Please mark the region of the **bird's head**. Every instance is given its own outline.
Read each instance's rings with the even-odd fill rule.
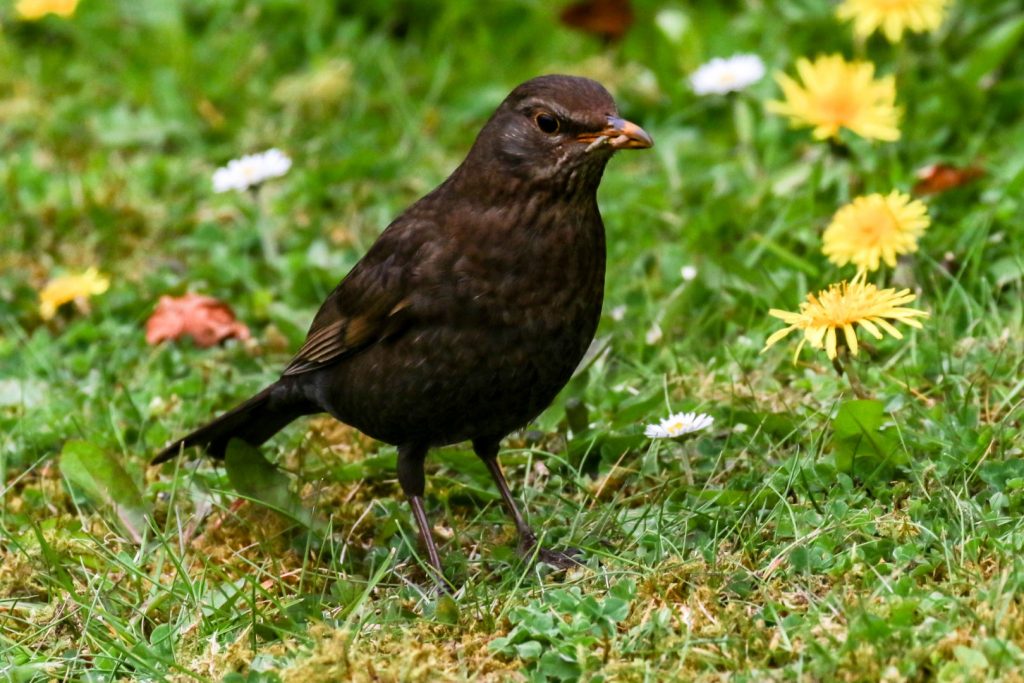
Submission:
[[[571,186],[596,188],[605,164],[616,150],[647,148],[653,145],[651,137],[639,126],[620,117],[613,98],[603,86],[590,79],[564,75],[546,75],[529,80],[514,89],[499,107],[481,131],[467,161],[481,161],[511,179],[516,178],[532,184],[546,182],[559,187]]]

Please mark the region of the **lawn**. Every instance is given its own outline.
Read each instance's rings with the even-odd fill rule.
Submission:
[[[11,2],[0,10],[0,680],[185,680],[189,681],[668,680],[1024,681],[1024,20],[1018,0],[955,1],[936,31],[859,37],[828,0],[635,3],[635,22],[618,42],[567,27],[553,3],[306,0],[82,0],[71,16],[20,17]],[[612,90],[623,114],[653,135],[655,148],[615,156],[598,195],[609,237],[604,316],[589,360],[537,423],[505,440],[502,461],[515,493],[548,543],[582,548],[584,565],[562,573],[523,560],[488,473],[466,444],[431,452],[426,503],[455,594],[435,591],[395,474],[395,450],[325,417],[299,420],[239,466],[192,457],[149,468],[157,449],[274,380],[299,345],[320,302],[396,215],[450,174],[491,112],[518,82],[552,71],[590,76]],[[768,311],[788,311],[858,272],[823,255],[823,235],[840,209],[859,197],[897,191],[925,204],[930,222],[913,252],[866,274],[866,283],[908,292],[922,328],[894,321],[902,339],[859,327],[856,358],[840,328],[836,362],[808,343],[793,360],[802,329],[764,349],[771,335],[788,324]],[[874,79],[894,78],[898,140],[874,140],[845,128],[823,141],[767,104],[784,99],[776,74],[797,78],[797,60],[835,54],[875,64]],[[191,292],[227,302],[250,336],[204,347],[187,338],[149,345],[145,327],[160,298]],[[739,93],[698,96],[688,78],[703,62],[740,52],[759,55],[768,74]],[[290,156],[292,168],[254,192],[213,192],[212,175],[233,158],[273,147]],[[92,269],[110,285],[49,311],[41,305],[47,283]],[[647,438],[645,427],[684,410],[710,414],[714,425],[680,439]]]

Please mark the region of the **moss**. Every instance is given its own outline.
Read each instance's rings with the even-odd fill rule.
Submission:
[[[212,562],[225,568],[235,567],[239,573],[248,573],[252,568],[242,558],[258,564],[270,562],[274,565],[275,575],[282,576],[290,570],[302,569],[302,558],[291,550],[290,535],[295,526],[294,522],[261,505],[238,499],[229,508],[210,518],[202,532],[191,542],[197,558],[205,562]]]
[[[43,599],[46,595],[46,591],[39,579],[40,568],[25,555],[14,551],[0,550],[0,599]]]
[[[500,662],[486,649],[492,634],[469,630],[459,635],[451,633],[445,628],[427,624],[420,624],[401,632],[379,633],[355,641],[351,632],[320,626],[310,632],[317,644],[309,654],[281,671],[283,683],[326,683],[335,681],[425,683],[431,681],[508,681],[523,680],[514,662]]]

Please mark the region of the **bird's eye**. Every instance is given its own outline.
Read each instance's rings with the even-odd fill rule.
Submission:
[[[560,125],[558,119],[552,115],[547,113],[540,113],[533,117],[539,129],[546,134],[553,134],[559,131]]]

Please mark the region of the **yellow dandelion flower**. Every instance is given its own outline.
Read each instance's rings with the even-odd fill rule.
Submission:
[[[772,334],[766,341],[763,352],[792,332],[800,329],[804,336],[797,347],[794,357],[794,363],[806,342],[816,349],[825,349],[829,359],[837,358],[838,330],[842,329],[845,345],[854,357],[859,351],[854,325],[859,325],[876,339],[883,338],[880,328],[898,340],[903,336],[889,321],[901,322],[916,328],[923,327],[916,317],[929,317],[927,312],[903,306],[915,300],[916,296],[907,289],[899,291],[892,289],[879,290],[875,285],[865,282],[866,274],[863,270],[850,281],[830,285],[828,290],[820,291],[817,296],[809,294],[797,313],[774,309],[769,310],[769,315],[780,319],[789,326]]]
[[[900,40],[904,31],[925,32],[933,31],[941,27],[950,0],[845,0],[837,8],[837,15],[840,19],[854,22],[854,33],[861,38],[865,38],[880,29],[890,42],[896,42]]]
[[[823,252],[828,259],[840,267],[852,262],[860,270],[876,271],[883,260],[889,267],[895,267],[897,255],[916,252],[918,240],[930,223],[926,205],[897,190],[887,195],[873,194],[856,198],[837,212],[823,234]]]
[[[27,20],[34,20],[39,19],[49,13],[64,17],[71,16],[76,10],[79,0],[19,0],[16,5],[16,11],[21,18]]]
[[[77,300],[85,300],[90,296],[104,293],[108,288],[110,283],[108,278],[99,274],[96,268],[90,268],[81,274],[61,276],[51,280],[40,292],[40,316],[45,320],[52,319],[61,305]]]
[[[767,110],[790,117],[793,126],[811,126],[815,138],[824,139],[837,136],[841,128],[846,128],[864,138],[893,141],[901,137],[898,127],[899,111],[895,104],[895,81],[892,75],[875,79],[875,65],[866,61],[847,62],[840,54],[817,57],[814,62],[802,57],[795,64],[802,84],[783,73],[776,74],[775,79],[783,90],[784,100],[767,102]]]

